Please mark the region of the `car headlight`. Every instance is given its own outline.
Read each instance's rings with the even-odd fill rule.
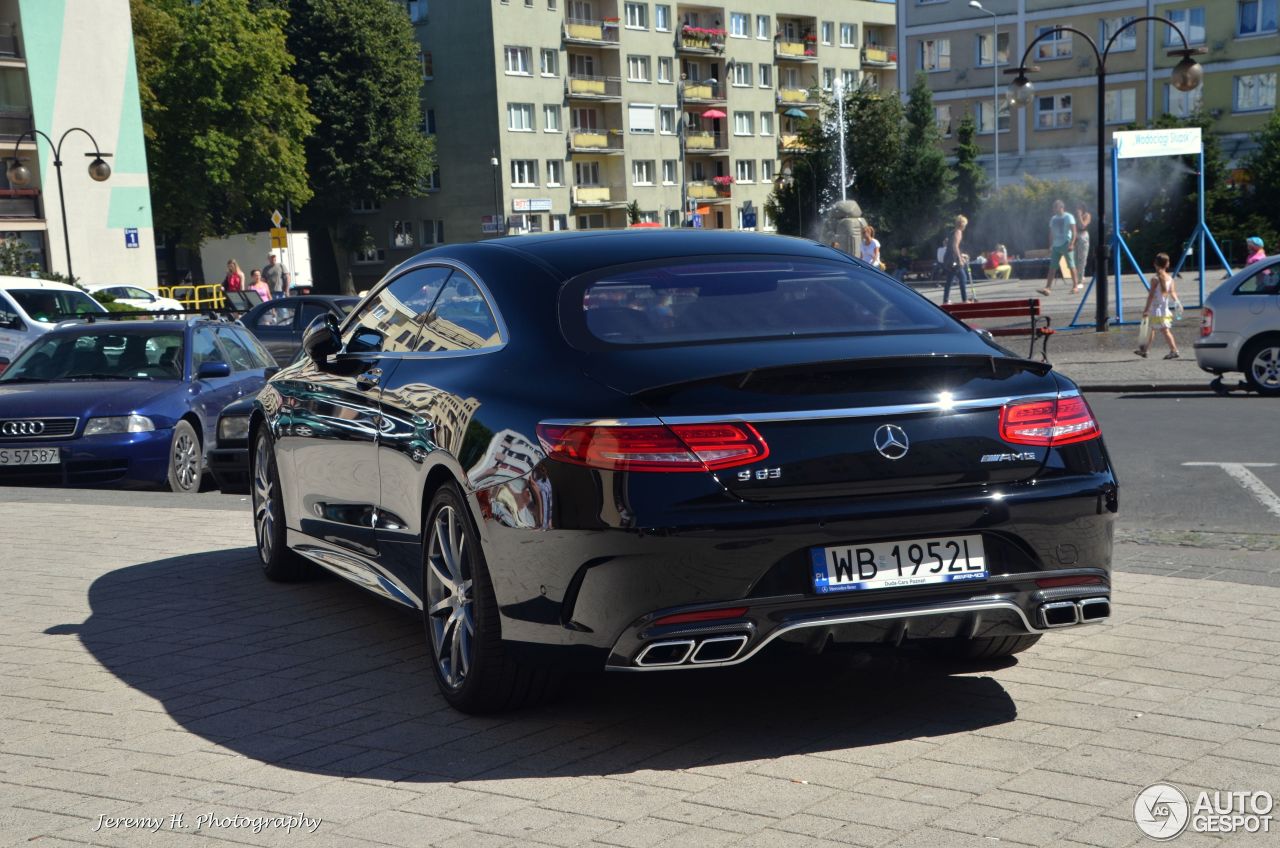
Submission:
[[[84,435],[88,436],[104,434],[134,433],[148,432],[156,430],[153,420],[137,413],[125,416],[97,417],[89,419],[85,428]]]
[[[220,418],[218,424],[218,440],[223,441],[247,441],[249,432],[249,415],[228,415]]]

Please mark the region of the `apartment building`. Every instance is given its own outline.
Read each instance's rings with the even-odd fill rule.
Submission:
[[[157,279],[148,178],[128,0],[0,0],[0,151],[5,161],[0,170],[0,240],[24,243],[40,269],[67,272],[64,219],[69,227],[74,274],[85,281],[155,285]],[[92,134],[102,152],[110,153],[111,177],[104,183],[92,181],[87,170],[94,144],[82,132],[71,132],[61,146],[66,209],[61,209],[52,147],[29,133],[39,129],[57,144],[73,126]],[[7,167],[15,156],[31,171],[30,184],[15,186],[8,182]]]
[[[425,132],[435,135],[440,168],[421,196],[361,206],[352,216],[368,228],[375,246],[353,257],[356,282],[370,282],[397,262],[434,243],[474,240],[494,235],[628,226],[628,204],[636,203],[643,223],[677,227],[696,220],[704,228],[771,229],[764,208],[783,160],[796,151],[798,124],[818,107],[817,90],[866,83],[892,90],[896,84],[895,10],[891,3],[855,0],[734,0],[730,4],[603,0],[405,0],[423,50]]]
[[[975,118],[984,163],[991,172],[998,118],[1001,181],[1024,174],[1093,180],[1098,120],[1108,135],[1132,122],[1144,123],[1164,113],[1185,116],[1202,107],[1214,120],[1229,159],[1236,161],[1250,148],[1249,134],[1259,129],[1276,109],[1276,76],[1280,69],[1280,37],[1277,33],[1277,0],[1211,0],[1076,2],[1045,0],[981,0],[994,17],[970,6],[967,0],[900,0],[898,10],[899,87],[906,88],[918,73],[927,73],[939,122],[949,148],[955,145],[954,130],[967,113]],[[1104,115],[1098,116],[1096,62],[1089,45],[1067,33],[1037,43],[1026,63],[1041,68],[1031,76],[1037,95],[1027,108],[1001,106],[997,117],[992,76],[998,76],[1000,102],[1007,105],[1010,77],[1002,71],[1017,66],[1027,46],[1040,34],[1063,24],[1087,33],[1102,47],[1119,30],[1110,52]],[[1179,59],[1166,53],[1183,45],[1175,30],[1162,24],[1141,23],[1120,32],[1122,25],[1143,16],[1158,16],[1179,25],[1192,47],[1205,48],[1203,85],[1194,92],[1181,93],[1170,84],[1170,74]]]

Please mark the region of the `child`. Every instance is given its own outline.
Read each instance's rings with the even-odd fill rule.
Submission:
[[[1154,340],[1157,328],[1161,330],[1170,349],[1164,359],[1168,360],[1181,358],[1171,331],[1175,305],[1179,303],[1173,278],[1169,273],[1170,257],[1165,253],[1158,253],[1154,260],[1155,276],[1150,287],[1147,300],[1143,312],[1143,319],[1150,319],[1150,328],[1146,340],[1134,351],[1138,356],[1146,358],[1150,347]]]

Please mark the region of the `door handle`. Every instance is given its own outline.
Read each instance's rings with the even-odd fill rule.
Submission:
[[[368,370],[356,377],[356,388],[362,391],[367,391],[375,388],[378,384],[383,373],[381,368],[375,367]]]

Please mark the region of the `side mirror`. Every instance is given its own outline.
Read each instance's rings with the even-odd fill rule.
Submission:
[[[264,369],[264,380],[268,380],[277,374],[282,369],[278,366],[272,366]]]
[[[197,371],[197,379],[213,379],[229,377],[231,374],[231,367],[226,361],[219,361],[217,362],[205,362],[200,365]]]
[[[338,320],[335,316],[330,313],[315,317],[304,333],[302,347],[309,357],[318,365],[324,365],[328,357],[337,353],[342,349]]]

